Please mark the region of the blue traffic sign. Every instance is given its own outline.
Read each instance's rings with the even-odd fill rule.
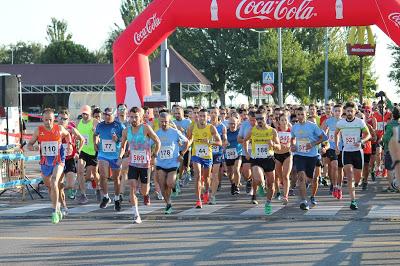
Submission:
[[[262,75],[262,83],[265,84],[273,84],[274,82],[274,72],[263,72]]]

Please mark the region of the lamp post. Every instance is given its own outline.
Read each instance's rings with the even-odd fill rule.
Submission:
[[[283,59],[282,52],[282,28],[278,28],[278,93],[279,105],[283,107],[283,68],[282,57]],[[253,29],[249,29],[252,31],[258,33],[259,38],[258,39],[258,43],[259,55],[260,53],[260,47],[261,39],[260,35],[263,33],[268,33],[268,31],[260,31]]]

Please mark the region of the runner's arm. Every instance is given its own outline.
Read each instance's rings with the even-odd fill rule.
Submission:
[[[215,146],[222,146],[222,141],[218,133],[218,132],[214,126],[210,126],[211,134],[213,137],[214,141],[210,141],[209,144]]]
[[[277,132],[274,128],[273,131],[273,143],[272,148],[275,150],[280,150],[281,148],[280,140]]]
[[[160,150],[160,146],[161,146],[160,140],[152,128],[148,125],[146,125],[146,135],[153,140],[155,145],[154,154],[152,154],[152,157],[156,157]]]
[[[338,151],[339,147],[338,149],[339,145],[339,137],[340,129],[338,128],[336,128],[334,135],[334,139],[336,148]]]
[[[33,145],[35,144],[38,138],[39,132],[38,134],[39,130],[37,129],[36,129],[33,134],[31,139],[29,141],[27,145],[27,149],[30,151],[34,151],[35,150]]]
[[[367,126],[366,126],[362,129],[363,137],[361,140],[362,145],[363,144],[369,140],[370,140],[371,136],[371,135]]]
[[[85,143],[84,140],[84,138],[79,132],[76,128],[73,128],[73,131],[72,131],[75,136],[76,140],[80,141],[79,142],[79,147],[77,147],[77,153],[80,153]]]
[[[125,152],[127,140],[127,128],[125,128],[122,132],[121,143],[121,147],[119,155],[119,158],[122,158]]]

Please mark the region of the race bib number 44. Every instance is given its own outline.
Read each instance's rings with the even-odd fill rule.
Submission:
[[[195,146],[196,150],[196,156],[202,158],[204,158],[209,157],[210,153],[209,155],[209,149],[208,145],[197,145]]]
[[[136,164],[144,164],[148,162],[147,158],[147,154],[146,151],[142,151],[135,150],[131,151],[131,163]]]
[[[102,151],[107,153],[116,152],[116,143],[112,140],[102,140]]]
[[[44,156],[57,156],[59,151],[59,143],[56,141],[45,141],[40,144],[41,148],[41,154]]]
[[[159,158],[162,160],[172,159],[173,157],[173,148],[169,146],[166,146],[161,148],[159,154]]]

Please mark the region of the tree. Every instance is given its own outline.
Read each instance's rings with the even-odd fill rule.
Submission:
[[[388,77],[393,81],[394,81],[396,85],[400,87],[400,48],[399,46],[389,45],[388,48],[392,51],[391,54],[394,59],[394,61],[391,66],[392,70],[390,72]],[[398,87],[396,93],[400,93],[400,91]]]
[[[28,43],[20,41],[20,42],[8,46],[8,47],[4,46],[0,47],[0,64],[11,64],[13,60],[13,64],[26,64],[39,63],[40,61],[41,54],[43,51],[43,46],[38,43]]]
[[[47,39],[50,43],[62,41],[70,41],[72,38],[72,34],[67,33],[68,23],[64,20],[59,20],[53,17],[51,19],[51,24],[47,26]]]
[[[95,55],[82,45],[73,43],[72,41],[58,41],[49,44],[45,49],[42,55],[41,59],[41,63],[48,64],[76,64],[93,63],[97,63]]]

